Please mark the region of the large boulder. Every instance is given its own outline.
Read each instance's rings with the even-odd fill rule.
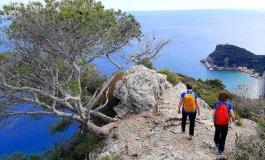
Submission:
[[[155,107],[158,99],[166,89],[172,88],[172,86],[166,79],[166,75],[158,73],[154,70],[149,69],[141,65],[137,65],[132,67],[124,74],[125,76],[124,78],[116,83],[114,92],[113,93],[114,97],[120,99],[119,105],[115,106],[114,110],[117,114],[117,116],[121,118],[125,115],[129,113],[138,113]]]

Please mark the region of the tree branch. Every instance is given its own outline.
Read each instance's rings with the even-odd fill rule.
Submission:
[[[54,113],[52,112],[44,111],[40,111],[38,112],[11,112],[7,113],[7,112],[0,113],[1,116],[8,116],[23,115],[43,115],[41,114],[50,115],[54,115]]]
[[[105,95],[106,96],[106,100],[104,104],[102,106],[102,104],[98,107],[95,109],[93,110],[98,111],[104,108],[105,108],[109,100],[108,96],[109,90],[109,86],[108,88]]]

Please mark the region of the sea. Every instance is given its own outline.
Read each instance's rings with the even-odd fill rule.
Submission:
[[[158,56],[153,62],[155,67],[159,69],[166,68],[176,72],[202,80],[218,78],[224,83],[229,91],[239,94],[242,92],[237,89],[239,85],[245,87],[247,92],[241,94],[247,94],[249,97],[258,98],[258,88],[260,81],[247,74],[233,71],[210,71],[199,61],[206,57],[215,50],[216,45],[221,44],[232,44],[246,49],[258,55],[265,54],[265,10],[178,10],[176,11],[146,11],[128,12],[136,17],[141,25],[142,32],[147,35],[155,34],[157,40],[162,39],[170,39],[170,43],[164,47]],[[49,125],[57,119],[56,117],[47,117],[35,120],[29,117],[22,117],[12,126],[0,129],[0,157],[5,154],[10,154],[17,150],[26,153],[39,153],[53,146],[54,143],[69,138],[77,129],[77,125],[72,125],[69,129],[62,133],[52,134],[47,129]],[[115,71],[115,67],[102,58],[96,62],[101,73],[108,75]],[[127,48],[121,52],[126,52],[131,53],[130,49]],[[1,44],[0,50],[5,50],[5,46]]]

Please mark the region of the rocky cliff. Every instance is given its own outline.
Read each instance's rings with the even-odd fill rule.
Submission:
[[[123,160],[187,160],[191,159],[196,160],[202,159],[207,160],[211,160],[216,158],[213,139],[214,131],[214,127],[212,117],[211,115],[212,111],[204,101],[200,99],[201,109],[201,116],[197,116],[196,123],[195,137],[192,141],[188,139],[188,131],[185,135],[181,133],[181,116],[177,114],[177,106],[180,98],[180,94],[186,90],[185,85],[181,83],[175,86],[167,85],[161,90],[158,88],[163,84],[167,84],[163,78],[158,74],[155,71],[147,69],[142,66],[134,67],[135,71],[131,74],[138,73],[137,70],[141,70],[141,74],[147,75],[152,73],[154,77],[150,79],[145,77],[131,76],[129,71],[126,77],[117,84],[117,92],[121,92],[127,97],[121,100],[121,104],[126,106],[138,108],[137,112],[132,113],[127,112],[119,122],[116,129],[112,130],[107,139],[103,142],[102,147],[95,151],[90,156],[91,160],[97,157],[103,157],[108,155],[118,157]],[[234,143],[237,135],[249,136],[256,134],[256,125],[254,122],[244,119],[244,127],[233,126],[229,128],[225,153],[229,156],[234,148]],[[142,103],[138,103],[138,99],[133,94],[136,92],[146,95],[145,92],[153,96],[154,103],[148,103],[149,99]],[[145,87],[139,87],[140,91],[131,88],[133,85],[120,85],[123,84],[127,84],[123,81],[129,81],[128,77],[133,78],[139,77],[135,82],[139,82],[137,86],[152,86],[146,91]],[[144,96],[138,96],[139,101],[144,101]],[[151,79],[157,81],[156,85],[150,83]],[[147,107],[142,104],[152,104],[152,106]],[[158,90],[160,91],[158,96],[154,96]],[[133,90],[133,92],[127,92],[129,88]],[[129,99],[130,105],[125,104]],[[115,93],[116,95],[120,95],[119,93]],[[187,125],[187,132],[188,130],[188,124]]]

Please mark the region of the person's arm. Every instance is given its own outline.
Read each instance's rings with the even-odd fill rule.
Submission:
[[[215,119],[216,108],[215,110],[214,108],[212,113],[213,119]]]
[[[183,101],[183,98],[180,98],[179,104],[178,107],[178,114],[182,113],[181,112],[180,109],[182,105]]]
[[[200,106],[198,102],[198,98],[196,98],[195,102],[197,110],[198,110],[198,115],[200,115]]]
[[[233,122],[235,122],[235,117],[234,113],[232,109],[230,109],[229,113],[230,111],[230,115],[231,117]]]

